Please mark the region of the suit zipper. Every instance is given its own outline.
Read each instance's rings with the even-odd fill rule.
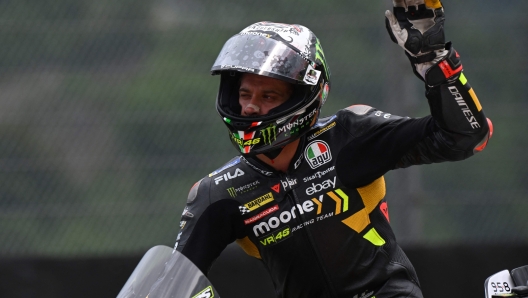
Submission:
[[[315,241],[308,230],[310,227],[306,226],[301,229],[308,240],[310,245],[309,245],[311,250],[313,254],[317,259],[317,263],[319,267],[325,282],[327,286],[326,288],[330,290],[331,294],[330,298],[331,297],[338,297],[333,287],[330,282],[330,278],[328,273],[322,264],[323,264],[322,259],[319,255],[316,249]],[[300,205],[302,204],[296,194],[296,192],[292,189],[290,191],[292,199],[295,205]],[[299,212],[299,216],[302,220],[303,225],[307,220],[304,215]]]

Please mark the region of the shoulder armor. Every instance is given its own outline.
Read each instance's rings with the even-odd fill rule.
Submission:
[[[191,188],[189,192],[187,200],[187,204],[191,204],[196,198],[199,186],[203,179],[202,177],[202,179],[195,183]]]
[[[371,106],[360,104],[356,104],[358,105],[353,105],[346,108],[346,110],[348,110],[352,112],[357,115],[364,115],[373,108]]]
[[[240,163],[242,157],[238,156],[232,159],[228,162],[218,169],[210,173],[208,176],[211,177],[231,167]]]

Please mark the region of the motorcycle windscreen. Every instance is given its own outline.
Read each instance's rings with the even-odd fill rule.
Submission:
[[[169,247],[161,245],[152,248],[147,251],[116,298],[218,298],[220,297],[209,281],[197,267],[189,260],[185,256]]]

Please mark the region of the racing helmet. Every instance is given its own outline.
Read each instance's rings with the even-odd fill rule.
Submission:
[[[220,84],[215,105],[229,131],[231,142],[244,155],[276,152],[275,157],[285,145],[299,138],[308,132],[315,123],[329,92],[330,86],[330,73],[319,39],[306,27],[301,25],[266,22],[258,22],[247,27],[229,39],[224,45],[211,70],[212,75],[220,75]],[[293,93],[287,101],[269,111],[266,115],[252,116],[242,116],[239,101],[239,90],[242,73],[250,73],[282,80],[293,85]]]

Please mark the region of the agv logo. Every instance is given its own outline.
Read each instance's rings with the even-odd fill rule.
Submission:
[[[330,149],[327,143],[323,141],[314,141],[307,146],[305,150],[305,157],[308,163],[313,170],[324,164],[328,163],[332,158],[331,154]]]

